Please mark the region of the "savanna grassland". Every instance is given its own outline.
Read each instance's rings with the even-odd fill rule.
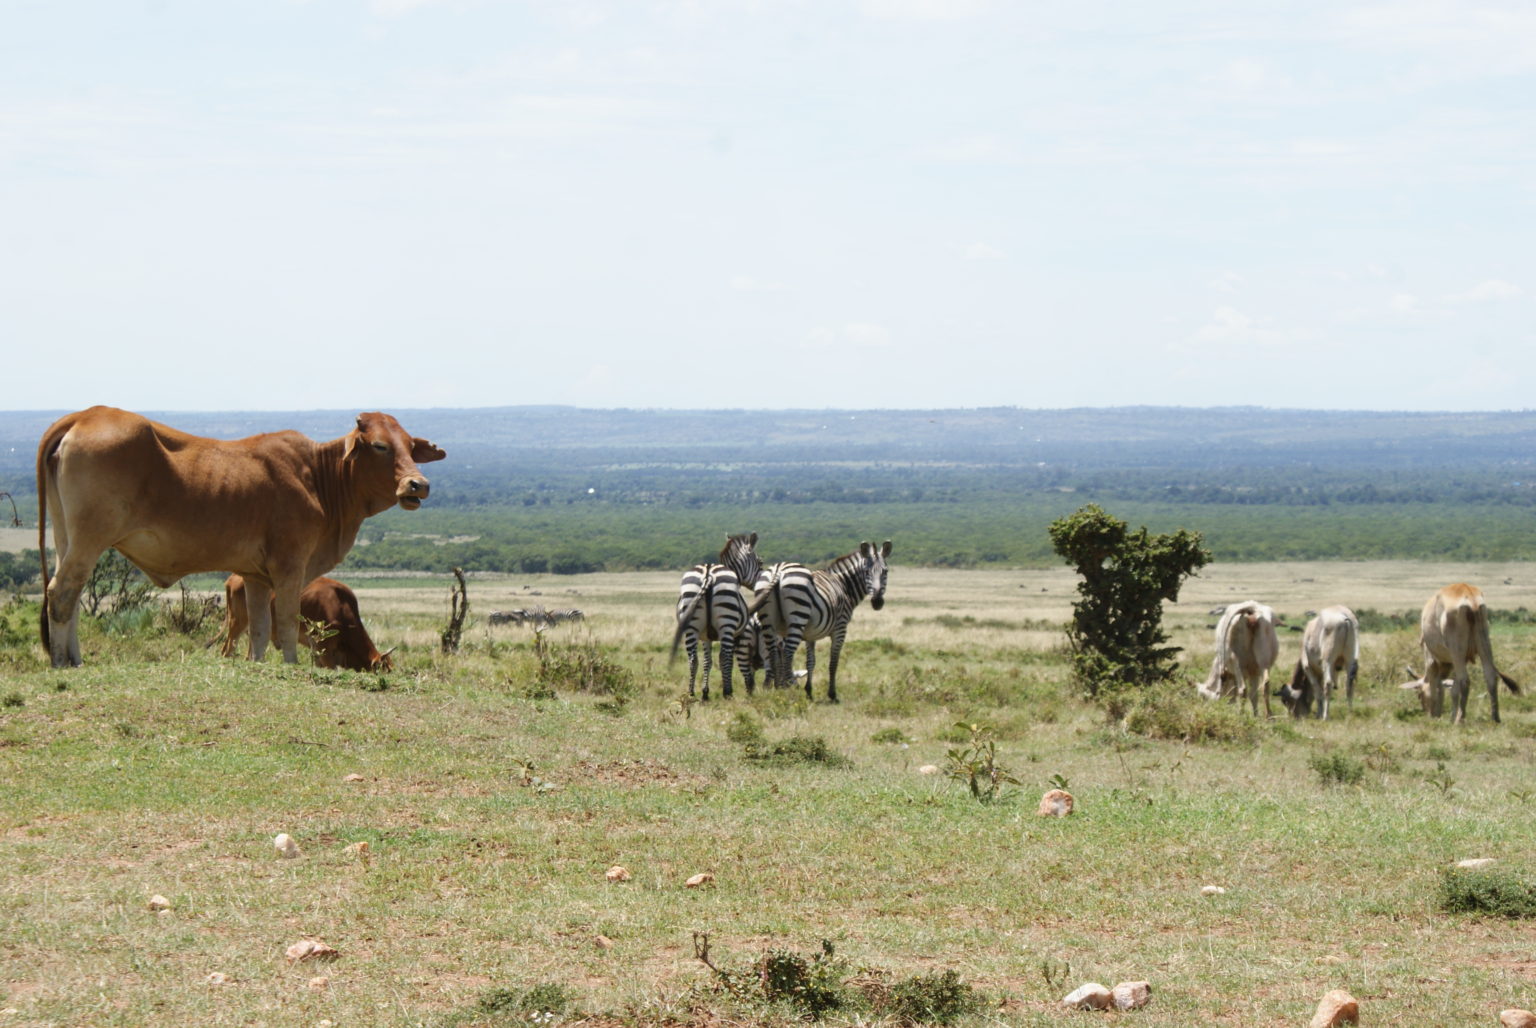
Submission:
[[[1495,857],[1510,874],[1536,874],[1536,707],[1529,696],[1503,699],[1504,724],[1492,726],[1479,688],[1466,726],[1425,719],[1397,685],[1416,650],[1411,620],[1432,589],[1457,579],[1480,583],[1497,610],[1536,609],[1531,564],[1316,563],[1212,565],[1189,583],[1167,617],[1191,678],[1209,667],[1211,607],[1254,596],[1300,625],[1307,610],[1338,602],[1386,616],[1366,618],[1360,694],[1330,722],[1255,721],[1226,705],[1196,704],[1191,686],[1151,696],[1117,726],[1072,690],[1062,632],[1076,586],[1070,571],[893,569],[886,609],[855,614],[835,707],[788,690],[687,703],[683,660],[669,667],[674,573],[470,578],[471,618],[458,656],[441,656],[437,640],[449,614],[446,578],[352,579],[377,642],[397,649],[398,671],[382,676],[220,660],[201,646],[215,624],[179,635],[162,616],[88,624],[85,669],[48,671],[33,637],[35,608],[10,607],[0,634],[0,1025],[519,1025],[552,1006],[567,1024],[788,1024],[805,1020],[804,1006],[763,997],[764,954],[836,947],[831,977],[857,1001],[823,1011],[826,1024],[897,1024],[903,985],[954,971],[980,1000],[962,1024],[1058,1025],[1101,1016],[1147,1026],[1304,1024],[1324,991],[1349,988],[1370,1025],[1491,1025],[1503,1007],[1536,1005],[1536,921],[1445,913],[1438,902],[1442,868],[1463,857]],[[960,723],[982,725],[1017,783],[983,804],[960,781],[918,771],[971,744]],[[1151,980],[1152,1005],[1122,1016],[1063,1013],[1055,1003],[1078,983]],[[1515,618],[1495,625],[1495,653],[1514,678],[1536,688],[1536,630]],[[542,632],[485,624],[493,607],[582,607],[587,621]],[[1038,795],[1064,783],[1078,810],[1061,821],[1035,816]],[[310,936],[340,951],[331,963],[288,963],[284,949]],[[277,832],[291,833],[304,855],[285,861],[272,847]],[[715,972],[695,957],[695,933],[707,933]],[[1295,659],[1300,634],[1282,633],[1282,665]],[[617,863],[632,877],[612,884],[604,872]]]

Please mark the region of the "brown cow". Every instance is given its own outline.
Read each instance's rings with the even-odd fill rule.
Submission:
[[[1468,584],[1458,583],[1441,588],[1426,604],[1421,614],[1421,642],[1426,663],[1423,673],[1400,687],[1416,691],[1426,713],[1438,718],[1442,713],[1444,688],[1448,683],[1452,688],[1453,723],[1463,722],[1470,687],[1468,665],[1474,661],[1480,661],[1489,697],[1492,722],[1500,722],[1497,686],[1501,678],[1512,693],[1519,694],[1519,685],[1496,668],[1491,647],[1488,611],[1481,590]]]
[[[121,410],[98,406],[63,417],[45,432],[38,450],[39,543],[45,545],[48,508],[53,508],[58,568],[50,581],[44,549],[42,637],[55,668],[81,664],[77,627],[79,594],[102,551],[113,546],[163,588],[194,572],[233,571],[246,578],[253,659],[260,659],[272,635],[275,597],[276,639],[288,663],[296,662],[299,598],[303,585],[337,565],[351,547],[363,520],[394,505],[417,510],[431,487],[416,465],[445,458],[443,450],[406,432],[390,414],[361,413],[352,432],[321,444],[293,431],[272,432],[230,442],[194,436]]]
[[[330,577],[319,577],[307,584],[300,595],[300,613],[305,622],[318,622],[332,633],[317,643],[301,624],[299,638],[315,652],[318,665],[330,669],[339,668],[358,671],[393,671],[389,653],[379,653],[363,625],[356,596],[350,587]],[[225,582],[226,615],[222,656],[233,656],[237,640],[247,631],[249,621],[244,578],[232,573]]]

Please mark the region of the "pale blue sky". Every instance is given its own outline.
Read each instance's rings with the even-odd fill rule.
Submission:
[[[552,403],[605,407],[1048,407],[1147,404],[1474,410],[1536,407],[1536,6],[1501,0],[1006,2],[1002,0],[356,0],[0,1],[0,331],[10,408],[384,408]]]

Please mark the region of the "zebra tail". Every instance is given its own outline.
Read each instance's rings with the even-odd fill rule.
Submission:
[[[699,605],[707,594],[707,589],[701,589],[686,609],[678,614],[677,627],[675,631],[668,662],[669,667],[674,663],[687,626],[691,623],[693,617]]]

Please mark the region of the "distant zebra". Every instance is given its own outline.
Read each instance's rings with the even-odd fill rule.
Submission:
[[[839,557],[823,569],[810,569],[801,564],[785,562],[773,565],[757,580],[756,595],[747,615],[759,615],[778,638],[772,680],[781,687],[789,684],[795,651],[803,640],[806,648],[805,692],[811,697],[815,640],[831,636],[828,676],[828,701],[837,703],[836,672],[849,621],[856,606],[868,595],[874,610],[883,607],[888,575],[887,558],[892,550],[890,540],[881,546],[861,541],[858,552]]]
[[[721,694],[728,699],[732,694],[731,669],[736,637],[746,620],[746,604],[740,591],[741,585],[755,582],[761,570],[761,562],[754,548],[759,535],[753,533],[728,536],[717,563],[698,564],[683,574],[676,610],[677,625],[669,661],[675,659],[679,642],[685,644],[689,666],[689,696],[694,695],[698,663],[698,640],[704,638],[702,698],[708,701],[712,656],[710,642],[720,641]],[[745,677],[750,693],[753,679]]]

